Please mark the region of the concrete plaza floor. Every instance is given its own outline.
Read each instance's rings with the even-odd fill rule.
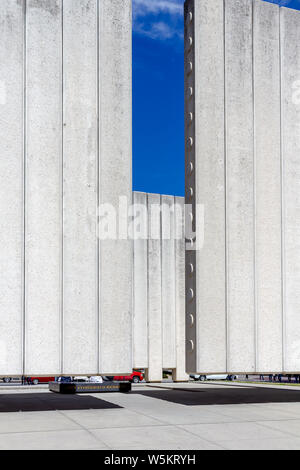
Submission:
[[[250,385],[216,382],[210,383],[156,384],[150,385],[142,384],[134,386],[131,394],[114,394],[65,396],[52,394],[44,387],[29,388],[1,387],[0,396],[0,449],[95,449],[118,450],[144,449],[151,450],[281,449],[300,449],[300,387],[265,385]]]

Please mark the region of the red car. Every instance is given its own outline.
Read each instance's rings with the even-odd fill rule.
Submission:
[[[131,375],[127,376],[114,376],[113,379],[115,381],[119,381],[117,382],[124,381],[128,381],[132,383],[137,383],[142,382],[144,378],[142,373],[134,371]]]
[[[55,381],[55,377],[26,377],[25,380],[26,380],[28,384],[38,385],[40,383],[46,383],[53,382]]]

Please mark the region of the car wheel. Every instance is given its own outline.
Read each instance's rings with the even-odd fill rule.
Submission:
[[[39,384],[39,380],[38,379],[34,379],[33,381],[33,385],[38,385]]]
[[[6,377],[6,378],[3,379],[3,382],[6,383],[10,383],[11,382],[11,378]]]
[[[138,376],[134,376],[133,379],[133,383],[137,384],[138,382],[139,384],[140,380]]]
[[[206,380],[206,376],[202,375],[201,375],[199,379],[202,383],[203,382]]]

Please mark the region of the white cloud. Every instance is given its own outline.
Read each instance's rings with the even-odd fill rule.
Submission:
[[[133,0],[133,11],[134,17],[140,16],[144,16],[148,14],[168,13],[172,15],[181,15],[183,11],[183,4],[182,0]]]
[[[146,36],[152,39],[167,40],[176,37],[182,38],[183,36],[181,29],[180,21],[183,15],[183,4],[184,0],[133,0],[134,33]]]
[[[135,32],[151,38],[152,39],[159,39],[163,40],[165,39],[169,39],[177,35],[177,36],[181,34],[175,29],[166,23],[161,21],[161,22],[152,23],[149,27],[147,27],[142,23],[137,23],[136,25]]]

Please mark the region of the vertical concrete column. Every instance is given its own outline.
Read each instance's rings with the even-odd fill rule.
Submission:
[[[62,274],[62,4],[61,0],[27,0],[26,23],[26,165],[25,264],[25,331],[26,335],[25,352],[25,373],[56,374],[61,368],[61,324],[62,302],[61,288]]]
[[[130,206],[132,199],[132,41],[132,0],[100,0],[99,5],[99,163],[99,204],[111,204],[114,208],[119,209],[119,198],[123,197]],[[133,245],[131,240],[120,239],[120,235],[117,240],[106,240],[100,241],[99,250],[99,275],[100,323],[99,327],[100,349],[100,372],[108,375],[118,370],[122,373],[127,373],[132,370],[132,285]],[[120,215],[124,215],[121,208]]]
[[[280,16],[281,26],[281,71],[282,93],[282,161],[283,183],[283,268],[284,276],[284,301],[283,308],[284,324],[283,337],[285,358],[284,365],[284,371],[299,371],[300,367],[300,293],[299,289],[300,281],[300,162],[299,158],[300,152],[300,101],[299,97],[300,79],[300,12],[288,9],[282,7]]]
[[[193,208],[193,217],[197,231],[197,243],[200,251],[187,251],[186,260],[187,303],[186,311],[187,319],[186,325],[187,333],[187,371],[192,372],[196,370],[217,372],[226,369],[226,300],[225,217],[225,181],[224,98],[224,17],[223,0],[212,2],[206,0],[196,2],[187,2],[185,16],[186,29],[185,38],[186,72],[186,145],[187,159],[186,182],[186,204],[191,204]],[[189,71],[189,63],[192,63],[193,73]],[[192,291],[197,301],[189,296]],[[196,210],[196,205],[201,210]]]
[[[63,190],[64,196],[63,211],[63,370],[65,374],[78,374],[97,373],[99,368],[98,346],[99,338],[98,283],[98,249],[97,226],[98,196],[98,85],[97,74],[98,60],[98,0],[65,0],[63,4],[63,24],[64,30],[63,53],[63,134],[64,138],[63,157]]]
[[[133,199],[135,207],[134,234],[134,252],[133,289],[133,367],[137,369],[148,369],[148,238],[148,224],[147,201],[147,194],[144,193],[134,192]]]
[[[5,0],[1,2],[0,15],[0,138],[1,145],[0,166],[0,267],[1,271],[0,286],[0,375],[13,374],[18,375],[22,373],[23,341],[22,335],[23,331],[23,203],[23,167],[24,145],[24,97],[23,93],[24,85],[24,15],[23,6],[18,0]]]
[[[196,130],[195,119],[196,112],[195,105],[195,78],[196,74],[195,63],[196,50],[195,45],[195,0],[190,0],[185,3],[184,19],[185,27],[185,58],[184,62],[185,72],[185,133],[186,143],[185,147],[186,161],[185,178],[186,194],[185,201],[189,206],[189,211],[186,213],[191,231],[194,230],[197,224],[196,213],[196,151],[195,134]],[[197,361],[198,348],[197,331],[197,325],[198,313],[196,305],[196,280],[197,274],[196,257],[196,253],[193,249],[196,241],[192,234],[186,234],[187,242],[187,249],[185,257],[186,271],[185,282],[186,294],[185,298],[186,322],[186,366],[188,372],[196,371],[198,366]]]
[[[162,295],[161,252],[161,226],[160,207],[161,199],[159,195],[154,195],[150,194],[148,197],[148,228],[149,232],[148,249],[148,368],[146,376],[146,380],[150,382],[154,382],[162,380],[162,316]]]
[[[188,375],[186,374],[185,347],[185,255],[184,204],[184,198],[179,197],[175,197],[175,207],[174,211],[175,217],[175,229],[174,233],[175,251],[175,298],[176,320],[176,367],[173,371],[173,381],[184,381],[188,380]]]
[[[197,353],[198,367],[204,371],[222,371],[226,365],[226,340],[225,245],[225,184],[224,180],[225,168],[224,145],[224,66],[224,16],[223,1],[212,2],[202,1],[199,3],[195,2],[195,85],[194,89],[195,109],[195,170],[196,174],[195,193],[195,200],[198,208],[203,208],[199,212],[203,217],[196,215],[197,241],[199,245],[199,250],[196,254],[196,261],[197,271],[191,272],[191,266],[186,267],[191,276],[196,275],[197,279],[196,289],[197,301],[197,344],[199,348]],[[200,245],[203,232],[203,246]]]
[[[253,83],[253,47],[252,38],[253,4],[252,0],[227,0],[225,5],[225,78],[226,152],[226,179],[227,189],[226,196],[227,276],[228,362],[227,367],[228,371],[240,371],[255,372],[255,304],[254,281],[254,248],[255,244],[254,233],[254,176]]]
[[[163,369],[174,369],[176,366],[176,275],[175,252],[175,223],[174,200],[174,196],[161,196],[161,243],[162,293],[162,337]]]
[[[280,107],[280,44],[279,7],[266,2],[255,0],[253,21],[254,33],[253,39],[254,43],[254,71],[253,75],[254,91],[254,122],[255,144],[254,154],[255,174],[255,211],[256,215],[255,232],[255,250],[256,260],[255,264],[256,286],[256,321],[257,329],[256,370],[261,372],[268,371],[282,371],[282,294],[281,249],[281,148]]]

